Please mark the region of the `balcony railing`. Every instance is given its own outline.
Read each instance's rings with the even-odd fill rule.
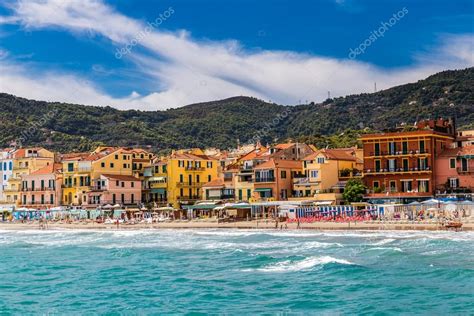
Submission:
[[[465,168],[461,167],[462,168],[457,168],[457,172],[460,174],[467,173],[474,173],[474,167],[469,167]]]
[[[49,191],[54,191],[56,190],[55,187],[39,187],[37,188],[22,188],[21,191],[24,192],[32,192]]]
[[[205,168],[203,167],[198,167],[189,166],[185,167],[185,170],[188,171],[205,171]]]
[[[184,201],[196,200],[200,200],[201,198],[202,197],[197,195],[193,195],[191,196],[178,196],[177,200]]]
[[[402,151],[404,150],[398,151],[384,151],[374,152],[370,152],[370,156],[380,157],[383,156],[393,156],[412,155],[422,155],[430,153],[426,149],[424,150],[414,150]]]
[[[202,183],[200,182],[178,182],[176,183],[177,187],[201,187],[202,185]]]
[[[387,173],[404,173],[423,172],[430,172],[431,168],[429,167],[425,167],[427,168],[391,168],[371,169],[364,169],[364,173],[367,174]]]
[[[257,177],[256,179],[255,177],[255,182],[259,183],[264,182],[275,182],[275,177]]]

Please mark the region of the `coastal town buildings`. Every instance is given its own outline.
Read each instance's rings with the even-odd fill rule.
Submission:
[[[450,148],[455,139],[455,128],[452,120],[438,119],[436,120],[422,121],[411,127],[389,132],[362,135],[361,140],[363,144],[364,158],[364,181],[369,190],[365,198],[370,201],[398,202],[406,202],[433,197],[435,193],[436,181],[435,173],[439,172],[435,161],[445,149]]]
[[[13,152],[11,156],[13,160],[13,168],[11,176],[7,181],[7,184],[4,190],[5,203],[12,203],[16,205],[20,204],[22,177],[31,173],[48,165],[53,165],[55,157],[54,153],[43,148],[38,148],[22,148]]]

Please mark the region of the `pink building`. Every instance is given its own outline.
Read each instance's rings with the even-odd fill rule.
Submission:
[[[112,205],[119,204],[123,206],[128,205],[137,205],[141,200],[141,180],[133,176],[125,175],[120,175],[102,174],[99,179],[93,181],[93,185],[90,192],[88,192],[88,196],[89,206],[101,206],[109,204]]]
[[[62,171],[61,173],[62,164],[56,164],[52,163],[48,165],[31,173],[31,174],[22,176],[22,185],[20,195],[20,207],[23,207],[39,209],[46,209],[60,205],[62,196],[61,188],[62,180]]]
[[[436,180],[437,190],[441,192],[470,191],[474,191],[474,145],[469,145],[469,146],[445,149],[437,158],[435,163],[436,165]]]

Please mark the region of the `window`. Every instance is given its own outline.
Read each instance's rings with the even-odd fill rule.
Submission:
[[[102,162],[101,165],[102,168],[105,168],[105,162]]]
[[[192,182],[192,175],[188,175],[188,181],[190,185]]]
[[[389,159],[388,161],[387,159],[387,164],[388,170],[392,172],[395,171],[396,171],[397,166],[396,165],[396,159]]]
[[[50,194],[50,204],[54,204],[54,195],[52,194]]]
[[[119,184],[119,180],[116,180],[116,185],[117,187],[121,184]]]
[[[178,160],[178,167],[184,167],[184,161],[180,160]]]
[[[207,168],[212,168],[213,164],[212,162],[207,162]]]
[[[125,162],[123,165],[124,170],[125,169],[127,168],[127,164]]]
[[[408,143],[409,142],[406,141],[402,142],[402,148],[403,154],[407,154],[408,152]]]
[[[402,164],[403,162],[403,171],[409,171],[409,160],[407,159],[403,159]]]
[[[181,188],[180,191],[180,197],[183,197],[184,193],[183,188]]]
[[[115,156],[115,160],[118,160],[119,159],[119,155],[116,154]]]
[[[404,192],[411,192],[412,190],[412,180],[401,180],[401,186],[402,184],[401,191]]]
[[[123,194],[121,194],[121,203],[124,204],[125,204],[125,195]]]
[[[131,202],[133,205],[134,201],[134,194],[131,194]]]
[[[456,159],[454,158],[450,158],[450,167],[451,169],[455,169],[456,167]]]
[[[43,191],[45,187],[45,183],[44,180],[41,180],[40,184],[41,182],[41,188]]]
[[[211,180],[211,175],[208,175],[208,182],[212,181]]]
[[[110,168],[114,168],[114,163],[110,163]]]
[[[395,155],[396,153],[396,143],[394,142],[390,142],[388,143],[389,151],[389,155]]]
[[[318,157],[317,160],[318,165],[319,164],[323,164],[325,162],[325,158],[323,157]]]
[[[112,203],[115,204],[116,202],[116,196],[115,192],[112,196]]]
[[[419,143],[419,151],[420,153],[424,153],[425,151],[425,142],[424,140],[420,140]]]
[[[135,184],[132,180],[131,185],[131,187],[134,188]]]
[[[450,178],[449,181],[449,187],[452,188],[457,188],[459,185],[459,180],[456,178]]]
[[[381,166],[381,161],[379,160],[375,160],[375,168],[376,172],[380,172]]]
[[[45,197],[43,193],[41,196],[41,204],[45,204]]]
[[[374,154],[375,156],[379,156],[380,154],[380,143],[375,143],[374,146]]]
[[[427,180],[418,180],[418,192],[425,193],[429,192],[429,181]]]
[[[200,175],[196,175],[196,182],[199,183],[200,181]]]
[[[125,186],[125,182],[121,182],[121,187],[124,188]]]
[[[179,179],[180,177],[180,183],[183,183],[183,176],[181,173]]]
[[[396,183],[397,182],[393,180],[389,182],[390,190],[390,192],[397,192]]]
[[[68,163],[68,172],[70,172],[74,171],[74,163]]]
[[[281,171],[281,177],[282,179],[286,179],[286,175],[287,177],[286,171]]]

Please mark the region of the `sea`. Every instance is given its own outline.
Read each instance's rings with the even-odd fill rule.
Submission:
[[[164,314],[289,315],[399,315],[474,315],[474,232],[378,231],[314,231],[203,229],[165,229],[160,230],[92,230],[0,231],[0,314],[37,315],[119,314],[124,315]]]

